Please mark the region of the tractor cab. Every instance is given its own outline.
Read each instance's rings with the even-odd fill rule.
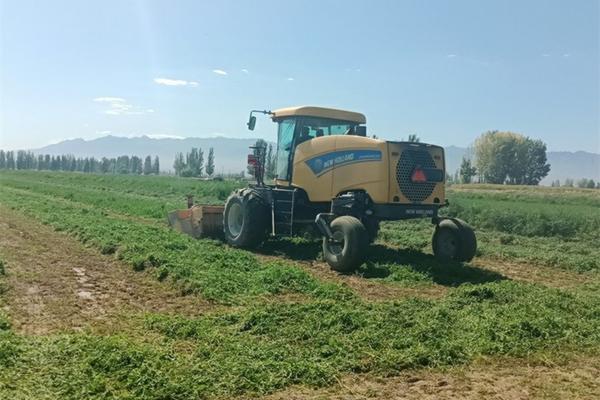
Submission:
[[[366,136],[366,119],[364,115],[359,113],[329,108],[306,106],[279,109],[274,111],[253,111],[271,115],[272,119],[278,126],[276,156],[276,184],[283,186],[288,186],[291,179],[294,152],[297,146],[312,139],[340,135]],[[251,114],[248,126],[252,131],[255,123],[255,117]]]

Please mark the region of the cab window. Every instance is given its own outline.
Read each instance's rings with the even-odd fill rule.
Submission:
[[[288,178],[290,160],[290,156],[294,139],[294,134],[296,126],[296,119],[294,118],[279,120],[278,133],[277,153],[276,170],[277,179],[287,180]]]
[[[311,117],[297,117],[279,120],[278,133],[277,156],[276,171],[278,179],[285,180],[289,180],[290,174],[290,167],[292,164],[293,152],[298,145],[306,141],[319,137],[326,136],[351,134],[354,127],[358,125],[357,123],[348,121],[343,121],[325,118]]]
[[[299,119],[298,135],[295,146],[307,140],[322,136],[341,135],[348,134],[357,123],[345,121],[340,121],[326,118],[308,117],[303,117]]]

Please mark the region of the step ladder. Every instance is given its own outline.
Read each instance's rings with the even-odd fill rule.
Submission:
[[[272,192],[272,236],[291,236],[293,233],[294,211],[296,189],[291,189],[275,188]]]

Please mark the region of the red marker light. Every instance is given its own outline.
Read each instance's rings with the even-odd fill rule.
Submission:
[[[420,183],[427,182],[427,178],[425,173],[422,169],[418,168],[416,168],[413,172],[411,176],[411,181],[415,183]]]

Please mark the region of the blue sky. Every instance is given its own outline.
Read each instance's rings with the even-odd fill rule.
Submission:
[[[70,137],[94,138],[108,134],[124,136],[147,135],[257,137],[275,140],[275,128],[268,119],[259,120],[256,132],[244,130],[248,112],[252,108],[275,108],[304,104],[331,106],[365,112],[369,133],[390,139],[402,139],[415,132],[425,141],[445,145],[467,146],[483,131],[494,129],[514,131],[545,140],[550,150],[584,150],[600,152],[599,4],[598,0],[564,1],[220,1],[52,1],[0,0],[0,148],[33,148]]]

